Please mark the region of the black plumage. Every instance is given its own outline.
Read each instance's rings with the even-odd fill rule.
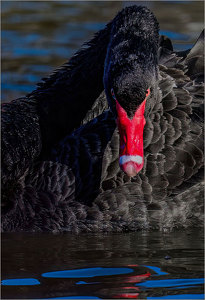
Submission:
[[[3,105],[2,110],[2,231],[70,231],[74,232],[85,231],[120,231],[146,229],[154,229],[169,230],[175,227],[203,226],[203,105],[202,59],[203,55],[203,34],[191,50],[178,53],[173,52],[172,43],[167,37],[161,36],[158,41],[158,24],[154,16],[147,8],[133,6],[124,9],[102,30],[89,42],[66,64],[40,83],[37,89],[27,96]],[[131,178],[121,171],[119,165],[119,137],[115,121],[115,111],[109,89],[113,87],[120,100],[120,94],[125,95],[121,103],[130,115],[140,102],[133,102],[134,97],[143,100],[145,91],[151,84],[151,95],[147,101],[145,114],[146,120],[144,131],[144,167],[135,177]],[[108,67],[113,61],[117,62],[109,72]],[[106,95],[114,115],[108,108]],[[103,75],[104,79],[106,97],[104,92]],[[144,67],[143,76],[139,77]],[[151,44],[153,48],[146,49]],[[145,22],[150,19],[149,25]]]

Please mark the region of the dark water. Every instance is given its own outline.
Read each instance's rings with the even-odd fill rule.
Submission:
[[[133,233],[106,235],[76,235],[64,234],[60,235],[44,234],[2,234],[2,299],[46,299],[50,298],[81,299],[135,298],[140,299],[203,299],[203,234],[196,230],[188,232],[158,233]],[[131,2],[110,1],[106,2],[50,1],[2,1],[2,100],[7,101],[24,95],[35,88],[35,83],[69,58],[80,46],[83,42],[91,38],[94,32],[100,29],[123,7]],[[136,1],[140,4],[147,4],[155,13],[160,23],[162,33],[167,35],[172,39],[175,49],[179,50],[191,47],[203,27],[203,1],[166,1],[144,2]]]
[[[83,234],[79,235],[63,234],[58,235],[46,234],[2,234],[2,299],[13,299],[47,299],[52,298],[77,299],[107,299],[111,298],[159,299],[203,299],[203,233],[194,230],[187,232],[157,233],[159,232],[147,233],[140,232],[121,234]]]

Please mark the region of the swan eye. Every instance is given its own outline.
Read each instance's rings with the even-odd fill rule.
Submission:
[[[148,97],[150,93],[150,89],[147,89],[146,93],[146,97]]]
[[[111,88],[111,94],[114,100],[116,100],[116,99],[113,88]]]

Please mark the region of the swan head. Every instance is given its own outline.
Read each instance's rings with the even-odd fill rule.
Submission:
[[[158,23],[154,15],[147,8],[138,6],[132,6],[124,9],[114,18],[112,26],[110,41],[108,47],[104,71],[104,85],[108,102],[112,111],[115,115],[120,137],[119,163],[121,168],[128,176],[133,177],[143,168],[144,161],[143,148],[143,131],[146,120],[147,107],[146,103],[150,101],[153,88],[155,86],[158,76],[158,52],[159,30]]]

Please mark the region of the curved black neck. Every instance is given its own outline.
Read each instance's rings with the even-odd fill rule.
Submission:
[[[69,62],[58,69],[49,77],[44,80],[35,91],[27,96],[31,99],[35,99],[39,113],[43,147],[42,152],[45,153],[49,150],[52,145],[68,134],[75,128],[79,127],[88,110],[91,109],[93,103],[104,89],[103,82],[104,63],[110,35],[110,30],[111,24],[109,23],[103,30],[99,31],[91,41],[87,43],[71,58]]]

